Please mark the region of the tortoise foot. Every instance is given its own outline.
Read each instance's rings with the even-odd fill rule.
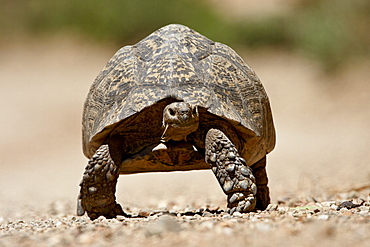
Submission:
[[[104,207],[96,203],[85,203],[86,210],[82,205],[82,201],[80,198],[78,201],[77,209],[78,213],[77,214],[81,216],[82,215],[87,211],[87,214],[91,220],[97,219],[98,217],[103,216],[108,219],[114,218],[118,215],[122,215],[127,216],[122,209],[122,208],[119,204],[114,201],[113,203],[108,204],[104,203]]]
[[[229,213],[232,214],[236,211],[241,212],[249,212],[254,210],[256,205],[256,200],[255,196],[257,192],[257,187],[255,183],[255,178],[250,167],[246,165],[245,161],[239,154],[235,146],[227,137],[224,133],[216,129],[210,129],[207,134],[206,141],[206,162],[210,164],[211,168],[219,182],[224,192],[228,197],[228,205],[227,205]]]
[[[82,216],[86,211],[91,220],[93,220],[101,216],[108,218],[113,218],[119,215],[125,215],[120,205],[116,201],[115,195],[117,179],[119,175],[118,172],[119,170],[111,158],[109,152],[108,145],[102,145],[96,152],[89,161],[83,176],[82,182],[80,184],[81,187],[77,205],[77,215]]]

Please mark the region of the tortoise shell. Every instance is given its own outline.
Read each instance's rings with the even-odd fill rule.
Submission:
[[[137,143],[131,154],[144,149],[154,143],[160,143],[160,136],[162,132],[162,111],[166,104],[176,101],[183,101],[199,107],[200,115],[200,123],[204,128],[217,122],[224,126],[224,131],[227,135],[233,129],[236,134],[240,147],[239,151],[249,165],[253,164],[270,152],[275,147],[275,133],[270,105],[267,95],[259,79],[255,73],[236,52],[226,45],[213,41],[185,26],[176,24],[171,24],[156,31],[134,45],[121,48],[110,60],[95,80],[91,87],[84,105],[83,120],[83,150],[86,157],[91,158],[100,145],[104,144],[112,133],[117,131],[135,133],[129,135],[128,142]],[[192,137],[201,149],[203,145],[199,140],[201,133],[195,133]]]

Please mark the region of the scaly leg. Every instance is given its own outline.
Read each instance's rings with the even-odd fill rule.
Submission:
[[[78,198],[77,211],[77,215],[82,216],[86,211],[91,220],[93,220],[101,216],[108,218],[113,218],[119,215],[125,215],[120,205],[116,201],[115,193],[117,180],[119,175],[119,167],[113,161],[110,156],[108,145],[102,145],[96,152],[89,161],[80,184],[81,189]]]
[[[206,162],[210,164],[211,168],[219,182],[224,192],[228,197],[228,206],[230,214],[232,214],[236,211],[241,212],[249,212],[254,210],[256,205],[256,199],[257,187],[255,183],[255,177],[253,176],[251,168],[245,164],[245,160],[240,156],[235,146],[222,131],[215,129],[210,129],[207,134],[205,147],[206,151]]]

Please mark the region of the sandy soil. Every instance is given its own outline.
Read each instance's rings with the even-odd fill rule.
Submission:
[[[285,245],[290,246],[311,246],[318,243],[322,246],[364,246],[370,242],[369,183],[370,177],[370,106],[369,61],[351,62],[335,76],[323,76],[316,64],[295,55],[277,51],[243,52],[243,56],[260,77],[270,97],[277,133],[277,147],[268,157],[268,170],[272,200],[278,207],[272,206],[270,211],[241,215],[229,216],[222,212],[226,205],[226,199],[211,171],[121,176],[118,186],[117,198],[125,210],[133,215],[149,216],[141,218],[111,220],[99,219],[93,222],[86,217],[75,217],[75,202],[79,189],[78,185],[87,161],[81,152],[81,123],[82,105],[92,81],[108,60],[118,48],[106,48],[83,41],[61,40],[57,38],[48,41],[14,42],[0,45],[0,168],[0,246],[56,246],[93,245],[100,246],[106,244],[134,246],[174,246],[222,246],[226,243],[230,245],[273,246]],[[353,199],[362,206],[351,209],[335,210],[341,202]]]

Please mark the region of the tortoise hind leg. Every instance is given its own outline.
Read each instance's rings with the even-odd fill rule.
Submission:
[[[242,212],[249,212],[254,210],[256,205],[256,200],[255,196],[257,192],[255,181],[251,168],[246,165],[244,159],[239,154],[235,146],[222,131],[215,129],[210,129],[207,134],[206,139],[206,162],[210,164],[211,168],[219,182],[224,192],[228,197],[228,206],[230,214],[234,213],[235,211]]]
[[[108,218],[113,218],[119,215],[125,215],[120,205],[116,201],[115,194],[117,181],[119,174],[119,168],[113,161],[110,156],[108,145],[102,145],[96,152],[89,161],[84,173],[83,178],[80,184],[80,193],[78,197],[77,211],[77,215],[82,216],[86,211],[89,217],[93,220],[101,216]]]
[[[268,184],[268,179],[266,171],[266,156],[263,157],[263,158],[251,166],[254,175],[256,179],[257,191],[256,198],[257,200],[256,209],[262,210],[266,209],[270,202],[269,188],[267,184]]]

